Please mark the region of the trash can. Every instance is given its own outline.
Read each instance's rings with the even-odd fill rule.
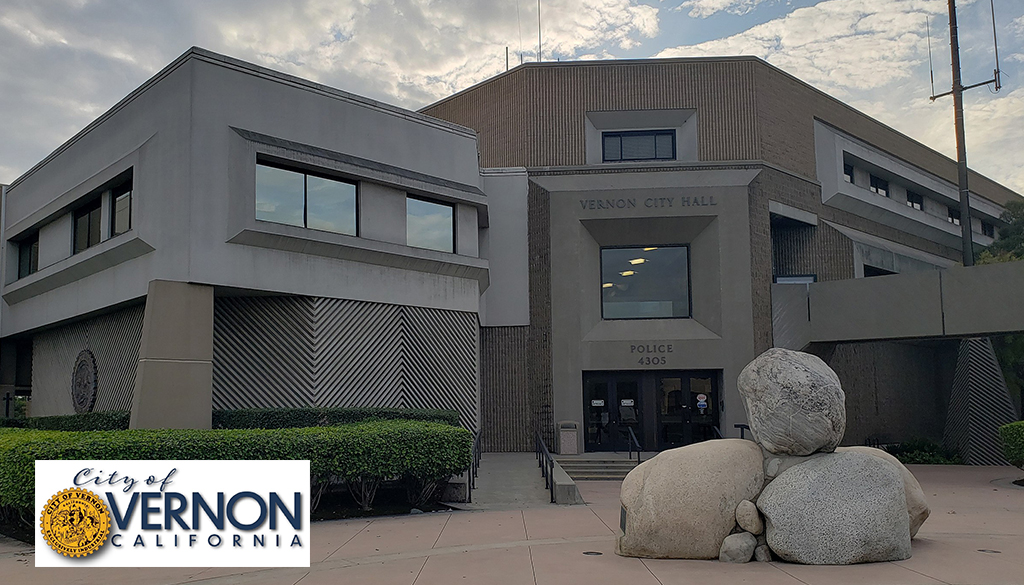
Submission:
[[[558,423],[559,441],[559,454],[568,455],[574,455],[578,454],[578,430],[579,426],[576,421],[562,421]]]

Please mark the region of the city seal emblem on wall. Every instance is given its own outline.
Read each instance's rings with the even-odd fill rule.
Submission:
[[[106,541],[110,531],[110,515],[106,505],[100,496],[88,490],[77,488],[64,490],[54,495],[47,501],[40,518],[41,532],[46,542],[54,551],[69,557],[84,557],[98,550]]]
[[[73,372],[71,393],[75,413],[82,413],[91,412],[95,404],[97,389],[97,369],[95,357],[91,351],[87,349],[81,351],[76,360]]]

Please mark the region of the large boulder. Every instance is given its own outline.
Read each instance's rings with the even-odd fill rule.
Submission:
[[[776,555],[787,561],[808,564],[847,564],[908,559],[911,555],[910,531],[902,475],[894,466],[873,455],[856,452],[841,452],[821,456],[791,467],[766,486],[756,502],[765,518],[767,544]]]
[[[930,509],[925,498],[923,490],[913,474],[894,456],[880,449],[863,446],[851,446],[849,447],[838,447],[835,452],[856,452],[865,453],[880,458],[894,465],[900,472],[902,476],[909,520],[910,537],[914,538],[921,526],[930,515]]]
[[[736,525],[735,510],[742,500],[755,500],[763,485],[762,451],[752,442],[739,439],[723,439],[707,441],[663,452],[632,470],[622,483],[620,497],[623,510],[623,535],[618,538],[616,553],[626,556],[656,558],[704,559],[718,559],[723,542]]]
[[[774,347],[757,357],[740,372],[738,386],[743,397],[749,426],[755,441],[773,454],[803,456],[819,451],[832,452],[844,436],[846,420],[845,396],[836,373],[819,358],[809,354]]]

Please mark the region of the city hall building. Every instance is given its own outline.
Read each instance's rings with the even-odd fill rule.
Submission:
[[[924,437],[956,444],[971,432],[963,393],[992,391],[981,417],[992,424],[1016,416],[986,340],[961,340],[994,329],[935,318],[958,291],[987,278],[1009,279],[1001,268],[955,268],[961,262],[956,163],[754,57],[525,64],[414,113],[199,49],[193,48],[5,189],[3,206],[2,383],[30,396],[32,415],[130,409],[135,427],[209,426],[211,409],[315,405],[433,407],[457,409],[465,426],[480,432],[485,450],[531,450],[535,432],[561,453],[625,449],[631,430],[646,450],[660,450],[720,436],[737,436],[745,417],[735,380],[745,364],[771,346],[813,351],[837,370],[847,394],[847,445]],[[1020,195],[972,172],[971,225],[977,247],[992,243],[1004,205]]]

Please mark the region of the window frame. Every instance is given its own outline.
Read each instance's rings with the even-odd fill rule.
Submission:
[[[17,242],[18,248],[18,279],[24,278],[39,271],[39,233],[38,230]],[[28,246],[29,266],[27,271],[22,271],[22,266],[23,254],[25,254],[26,246]]]
[[[918,193],[913,191],[907,190],[907,206],[917,210],[923,210],[924,202],[924,196]],[[916,198],[916,201],[913,199]]]
[[[406,245],[409,247],[422,250],[429,250],[442,253],[458,254],[458,208],[457,204],[411,194],[406,192]],[[447,207],[452,210],[452,251],[439,250],[435,248],[430,248],[412,245],[408,241],[408,220],[409,216],[408,207],[408,201],[410,199],[418,201]]]
[[[360,237],[360,216],[361,182],[338,175],[333,174],[328,171],[316,168],[311,168],[257,155],[256,160],[256,166],[262,166],[303,175],[302,214],[302,226],[259,218],[254,207],[253,212],[256,221],[299,228],[317,232],[352,237]],[[309,176],[353,186],[354,190],[354,215],[355,219],[354,232],[350,234],[341,232],[309,227],[309,213],[308,180]],[[258,187],[254,179],[253,198],[254,205],[256,203],[258,194]]]
[[[661,244],[653,244],[649,243],[640,245],[600,246],[598,260],[599,265],[597,287],[602,321],[641,321],[664,320],[694,319],[693,311],[691,247],[689,243]],[[602,253],[606,250],[636,249],[642,251],[648,247],[667,248],[677,248],[681,247],[686,249],[686,272],[687,316],[653,317],[629,317],[611,318],[605,317],[603,296],[601,292],[604,282]]]
[[[601,140],[602,162],[633,162],[656,161],[676,161],[678,155],[676,129],[651,129],[645,130],[601,131]],[[635,137],[637,136],[650,136],[654,138],[655,142],[655,156],[650,158],[626,158],[622,157],[622,150],[621,141],[622,137]],[[671,158],[659,158],[657,155],[657,135],[670,135],[672,140]],[[615,137],[619,138],[619,149],[620,157],[616,159],[609,159],[607,155],[607,151],[605,147],[605,140],[609,137]]]
[[[855,173],[854,166],[850,164],[844,163],[843,166],[843,178],[845,182],[851,184],[851,185],[855,184]],[[847,170],[849,171],[847,174]]]

